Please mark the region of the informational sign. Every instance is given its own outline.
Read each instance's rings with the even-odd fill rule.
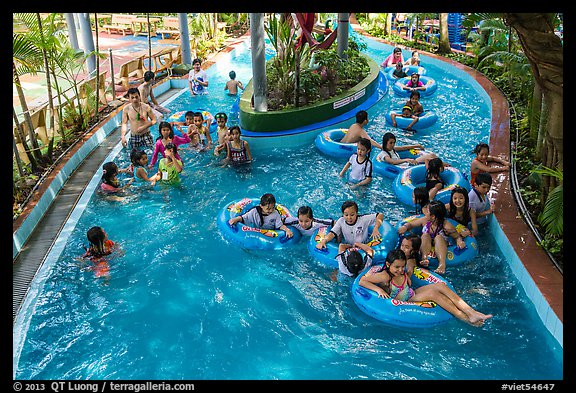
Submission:
[[[366,89],[364,88],[352,95],[344,98],[340,100],[333,103],[333,109],[335,110],[352,102],[353,102],[366,94]]]

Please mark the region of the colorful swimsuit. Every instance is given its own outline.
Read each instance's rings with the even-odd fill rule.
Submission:
[[[394,283],[392,279],[390,282],[390,287],[391,291],[390,294],[390,298],[402,301],[408,301],[414,294],[413,290],[407,283],[408,278],[406,274],[404,274],[404,279],[403,283],[399,286]]]
[[[231,158],[232,163],[240,163],[248,161],[246,146],[245,141],[241,141],[241,148],[234,148],[231,142],[226,142],[227,145],[230,152]]]
[[[437,227],[432,233],[431,228],[432,223],[430,221],[425,223],[422,229],[422,234],[427,233],[430,235],[432,241],[437,235],[441,235],[445,240],[448,240],[448,236],[445,233],[443,227]]]

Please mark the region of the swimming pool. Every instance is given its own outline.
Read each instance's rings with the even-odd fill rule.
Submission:
[[[14,377],[20,379],[562,379],[562,350],[544,327],[489,233],[478,236],[480,257],[446,274],[458,293],[477,310],[495,315],[483,328],[474,328],[456,320],[430,330],[416,331],[388,327],[362,313],[350,298],[350,279],[331,280],[331,271],[313,260],[303,243],[283,252],[244,251],[222,239],[216,228],[215,216],[229,201],[270,192],[294,213],[301,204],[313,206],[316,217],[338,217],[343,200],[356,199],[362,213],[381,211],[392,224],[412,213],[393,196],[390,179],[376,177],[366,191],[350,191],[337,176],[344,163],[321,156],[311,142],[286,140],[288,147],[268,150],[256,145],[253,166],[240,169],[220,168],[211,156],[184,152],[185,170],[181,187],[135,192],[124,205],[104,200],[91,194],[100,174],[90,182],[84,211],[76,210],[63,233],[70,235],[61,250],[45,262],[14,325]],[[378,140],[386,130],[396,133],[399,143],[417,141],[467,173],[475,143],[488,141],[490,104],[482,90],[465,74],[422,56],[429,73],[440,84],[436,96],[421,99],[425,108],[434,108],[439,116],[436,129],[408,138],[386,124],[383,113],[404,101],[388,93],[369,111],[368,132]],[[221,89],[231,66],[245,84],[250,78],[250,56],[245,46],[230,52],[230,59],[208,69],[211,95],[191,98],[185,92],[167,105],[174,111],[199,108],[226,112],[233,101]],[[106,284],[78,266],[74,258],[81,254],[87,228],[101,224],[113,240],[120,243],[125,253],[111,262],[111,280]],[[391,51],[390,46],[367,40],[369,55],[379,61]],[[125,167],[126,157],[117,147],[110,156]]]

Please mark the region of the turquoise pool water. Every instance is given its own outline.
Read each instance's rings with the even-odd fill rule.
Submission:
[[[365,191],[350,191],[337,175],[344,163],[322,156],[308,139],[286,140],[286,148],[256,147],[253,165],[241,169],[221,168],[212,155],[181,151],[185,164],[181,187],[156,187],[151,190],[134,190],[125,203],[112,202],[92,194],[83,212],[77,211],[62,235],[69,235],[60,252],[44,264],[14,325],[14,377],[18,379],[443,379],[562,379],[562,349],[547,331],[487,230],[478,237],[480,255],[468,264],[448,270],[446,275],[456,290],[472,307],[495,316],[483,328],[475,328],[456,320],[428,330],[410,330],[386,326],[362,313],[350,297],[350,278],[330,279],[333,272],[310,257],[304,242],[288,250],[273,252],[244,251],[221,238],[214,218],[229,202],[270,192],[294,213],[303,203],[312,206],[317,217],[339,217],[343,200],[355,199],[362,213],[381,211],[392,225],[412,213],[393,196],[390,179],[377,176]],[[369,111],[370,121],[366,131],[379,140],[385,131],[395,132],[399,144],[418,141],[461,170],[468,172],[474,145],[489,139],[490,106],[484,93],[464,74],[422,55],[428,74],[440,83],[436,96],[421,100],[425,108],[435,108],[440,120],[429,132],[409,137],[385,124],[384,112],[404,102],[390,91]],[[250,54],[244,45],[230,53],[230,58],[208,69],[211,95],[191,98],[186,91],[167,105],[173,110],[203,109],[228,112],[235,99],[225,96],[223,86],[232,67],[245,84],[251,78]],[[79,265],[75,258],[82,254],[87,228],[100,224],[124,251],[110,262],[111,276],[107,283]],[[393,48],[367,39],[368,54],[380,62]],[[125,153],[118,148],[111,155],[120,166],[127,166]],[[98,183],[98,173],[87,193]]]

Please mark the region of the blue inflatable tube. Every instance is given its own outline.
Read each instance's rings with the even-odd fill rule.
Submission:
[[[398,175],[406,169],[410,167],[410,165],[406,163],[398,165],[389,164],[383,159],[385,153],[380,153],[372,160],[373,166],[373,172],[380,175],[390,178],[394,179]],[[398,155],[403,159],[406,158],[410,158],[415,159],[425,154],[430,154],[430,152],[425,150],[418,149],[414,149],[398,151]]]
[[[217,124],[212,114],[208,111],[200,109],[198,109],[193,112],[201,112],[204,119],[209,119],[211,120],[207,123],[211,134],[217,131]],[[185,113],[188,111],[178,111],[168,117],[166,121],[171,122],[185,122]]]
[[[329,232],[332,227],[320,227],[310,238],[308,244],[309,253],[317,260],[328,267],[338,268],[338,264],[335,258],[338,254],[339,245],[335,238],[326,244],[326,248],[320,250],[316,246]],[[387,253],[396,247],[398,240],[397,232],[391,224],[384,219],[379,229],[381,239],[377,240],[373,239],[366,243],[374,250],[374,254],[373,261],[380,261],[385,260]],[[368,227],[368,233],[372,233],[373,226]]]
[[[352,297],[357,306],[366,314],[388,325],[409,328],[425,328],[446,323],[455,317],[444,309],[432,301],[418,302],[402,301],[386,298],[379,298],[377,293],[370,289],[364,287],[359,284],[360,280],[369,269],[364,269],[354,281],[351,287]],[[442,282],[453,290],[453,286],[446,280],[442,277],[427,270],[416,267],[411,277],[412,285],[414,289],[427,285]]]
[[[427,72],[425,68],[420,66],[405,66],[401,68],[404,70],[403,71],[410,77],[413,73],[417,73],[421,76],[426,75],[426,71]],[[384,71],[389,81],[395,81],[399,79],[393,75],[394,69],[395,71],[395,67],[386,67]]]
[[[412,127],[413,130],[419,130],[427,128],[431,126],[436,123],[438,117],[434,111],[430,110],[426,110],[418,116],[419,119]],[[385,119],[388,124],[393,125],[391,116],[394,112],[396,115],[396,122],[397,126],[404,129],[408,127],[414,119],[410,118],[406,118],[401,116],[403,110],[399,109],[393,109],[385,114]]]
[[[281,230],[261,229],[248,226],[240,222],[230,227],[228,220],[244,213],[254,206],[260,205],[260,198],[245,198],[238,201],[227,204],[221,211],[217,217],[217,225],[223,237],[227,240],[245,249],[262,250],[269,250],[282,249],[298,243],[301,237],[301,233],[296,228],[289,226],[293,234],[293,238],[287,238],[285,232]],[[276,208],[280,215],[284,218],[292,216],[286,207],[276,203]]]
[[[421,97],[426,97],[430,96],[436,92],[438,86],[435,80],[429,77],[425,76],[421,76],[420,80],[426,88],[425,90],[418,90]],[[398,80],[391,86],[396,95],[403,97],[409,97],[412,91],[403,89],[403,85],[405,87],[410,80],[410,77],[406,77]]]
[[[344,137],[348,130],[346,129],[338,128],[319,133],[315,139],[315,146],[324,154],[331,157],[344,159],[348,159],[352,154],[357,152],[357,143],[341,143],[340,140]]]
[[[471,235],[463,238],[465,245],[464,249],[459,248],[453,239],[449,237],[447,246],[446,263],[446,267],[451,267],[460,265],[475,258],[478,254],[478,247],[477,240]],[[422,214],[410,216],[398,222],[395,229],[398,230],[403,225],[425,216]],[[434,247],[432,244],[432,253],[428,257],[429,263],[429,267],[434,268],[438,266],[439,262],[434,251]],[[459,234],[465,227],[452,219],[448,218],[447,220],[452,223],[458,232]],[[405,234],[412,233],[421,235],[422,231],[422,227],[418,226],[405,232]]]
[[[425,186],[426,166],[422,164],[406,168],[401,175],[396,177],[392,183],[392,187],[395,194],[403,204],[409,205],[413,205],[412,196],[414,188],[421,186]],[[440,190],[436,195],[434,199],[445,203],[449,203],[451,195],[452,189],[458,186],[463,187],[468,191],[472,190],[470,184],[462,172],[451,166],[444,168],[440,175],[441,178],[447,186]]]

